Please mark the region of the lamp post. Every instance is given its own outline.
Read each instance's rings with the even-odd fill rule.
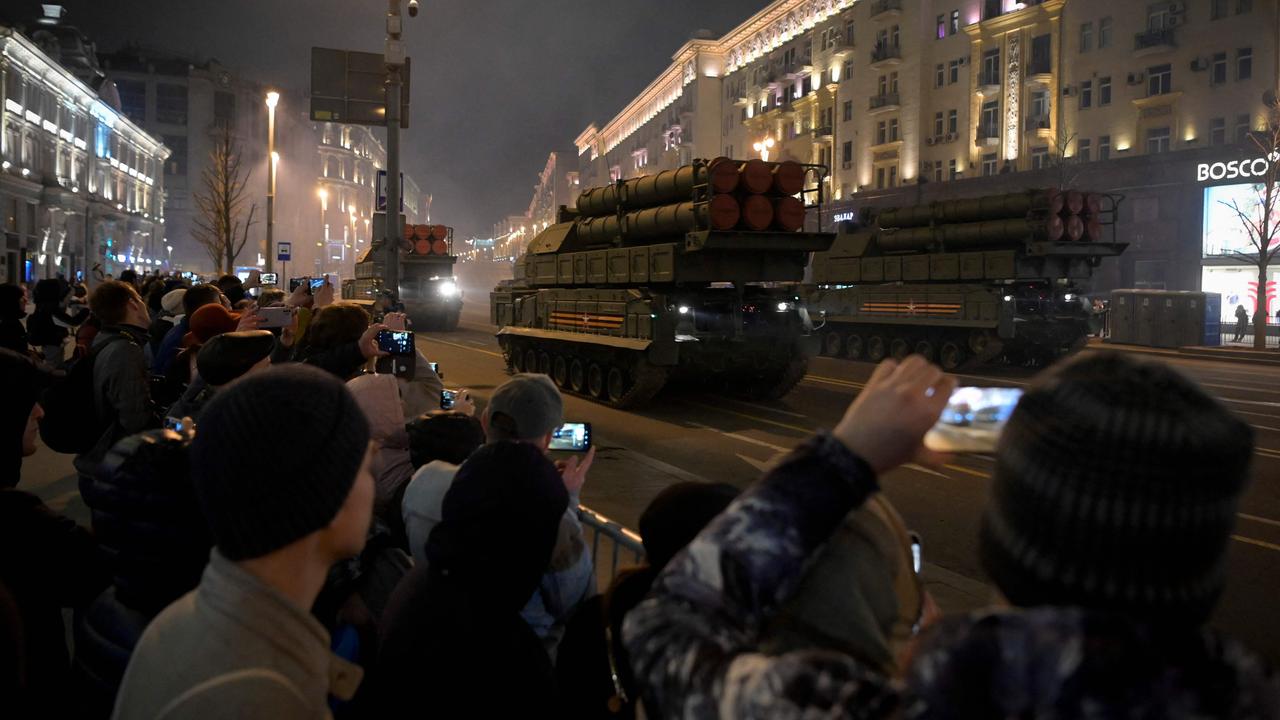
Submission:
[[[753,144],[753,149],[760,153],[762,160],[766,162],[768,161],[770,150],[774,147],[775,143],[772,137],[766,137],[761,141]]]
[[[322,252],[317,256],[321,261],[323,267],[328,264],[328,252],[327,244],[328,238],[325,232],[325,218],[327,211],[328,190],[321,186],[317,191],[318,198],[319,196],[321,209],[320,216],[321,223],[320,228],[321,239],[316,242],[317,246],[322,247]]]
[[[266,95],[266,103],[268,110],[268,155],[269,163],[267,204],[265,268],[266,272],[273,272],[273,268],[275,256],[273,240],[274,206],[276,187],[276,168],[278,161],[278,155],[274,149],[275,125],[275,111],[279,98],[279,93],[275,91],[269,91]]]

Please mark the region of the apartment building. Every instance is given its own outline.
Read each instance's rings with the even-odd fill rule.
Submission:
[[[57,24],[60,11],[28,37],[14,28],[0,26],[0,96],[5,100],[0,115],[0,221],[5,239],[0,251],[0,282],[30,281],[54,276],[94,278],[93,268],[115,276],[125,268],[156,269],[167,262],[163,165],[170,152],[158,138],[149,134],[119,111],[113,89],[96,69],[93,47],[73,28]],[[59,62],[65,53],[69,65]]]
[[[1121,206],[1119,231],[1131,235],[1131,247],[1100,284],[1220,290],[1227,296],[1240,296],[1239,282],[1218,281],[1238,270],[1223,256],[1240,237],[1207,239],[1218,199],[1243,192],[1222,175],[1198,178],[1198,168],[1256,153],[1248,135],[1266,126],[1266,97],[1275,98],[1280,77],[1280,14],[1276,0],[776,0],[719,39],[696,38],[677,51],[669,68],[601,129],[591,124],[577,139],[583,187],[673,167],[696,157],[788,159],[825,166],[829,217],[848,218],[865,205],[905,203],[1072,182],[1130,196]],[[1163,191],[1151,183],[1156,177],[1168,180]]]

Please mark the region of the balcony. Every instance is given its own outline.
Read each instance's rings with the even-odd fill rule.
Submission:
[[[975,141],[978,146],[993,146],[999,144],[999,139],[1000,131],[999,127],[991,125],[984,126],[980,125],[977,131]]]
[[[901,49],[900,45],[879,45],[871,52],[871,67],[876,68],[883,66],[896,65],[901,62]]]
[[[876,114],[899,109],[900,99],[898,93],[882,93],[871,97],[869,103],[869,110],[872,114]]]
[[[833,127],[829,125],[814,128],[811,132],[812,138],[815,140],[830,140],[833,135]]]
[[[1135,55],[1144,56],[1170,50],[1176,47],[1176,40],[1174,28],[1154,28],[1135,35],[1134,46]]]
[[[874,20],[889,19],[897,17],[901,14],[902,8],[902,0],[877,0],[871,4],[870,17]]]
[[[1051,127],[1051,121],[1049,115],[1033,115],[1026,118],[1025,132],[1048,132]]]
[[[1026,72],[1026,76],[1027,82],[1043,84],[1049,84],[1052,80],[1052,65],[1049,59],[1035,58],[1027,65]]]
[[[997,95],[1000,93],[1002,85],[1002,78],[999,72],[984,72],[978,78],[977,89],[978,93],[988,96]]]

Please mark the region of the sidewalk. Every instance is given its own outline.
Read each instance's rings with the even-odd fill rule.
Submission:
[[[1192,358],[1280,367],[1280,351],[1272,349],[1260,351],[1241,346],[1188,346],[1177,348],[1160,348],[1129,344],[1105,342],[1102,338],[1090,338],[1086,349],[1095,350],[1110,350],[1170,357]]]

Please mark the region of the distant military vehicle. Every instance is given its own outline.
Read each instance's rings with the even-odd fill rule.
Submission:
[[[873,361],[917,353],[939,362],[946,370],[992,361],[1042,362],[1084,346],[1088,334],[1090,313],[1075,283],[1087,280],[1103,258],[1119,255],[1127,246],[1114,238],[1117,196],[1071,191],[1039,190],[863,212],[857,223],[843,223],[831,248],[813,255],[811,283],[801,293],[820,331],[823,355]]]
[[[461,291],[453,275],[453,267],[457,260],[453,252],[453,228],[442,225],[406,225],[401,245],[398,297],[414,326],[421,329],[452,330],[457,328],[462,306]],[[343,284],[343,297],[349,299],[375,299],[380,292],[391,287],[385,277],[385,255],[382,241],[375,241],[355,266],[355,280]]]
[[[514,280],[503,282],[491,295],[491,319],[511,370],[547,373],[564,389],[620,408],[648,401],[673,374],[696,378],[702,386],[754,397],[782,397],[803,377],[816,344],[808,317],[791,286],[802,280],[809,252],[828,249],[834,234],[804,231],[806,210],[821,205],[824,166],[717,159],[587,190],[578,197],[576,210],[561,208],[557,222],[533,238],[526,254],[517,260]]]

